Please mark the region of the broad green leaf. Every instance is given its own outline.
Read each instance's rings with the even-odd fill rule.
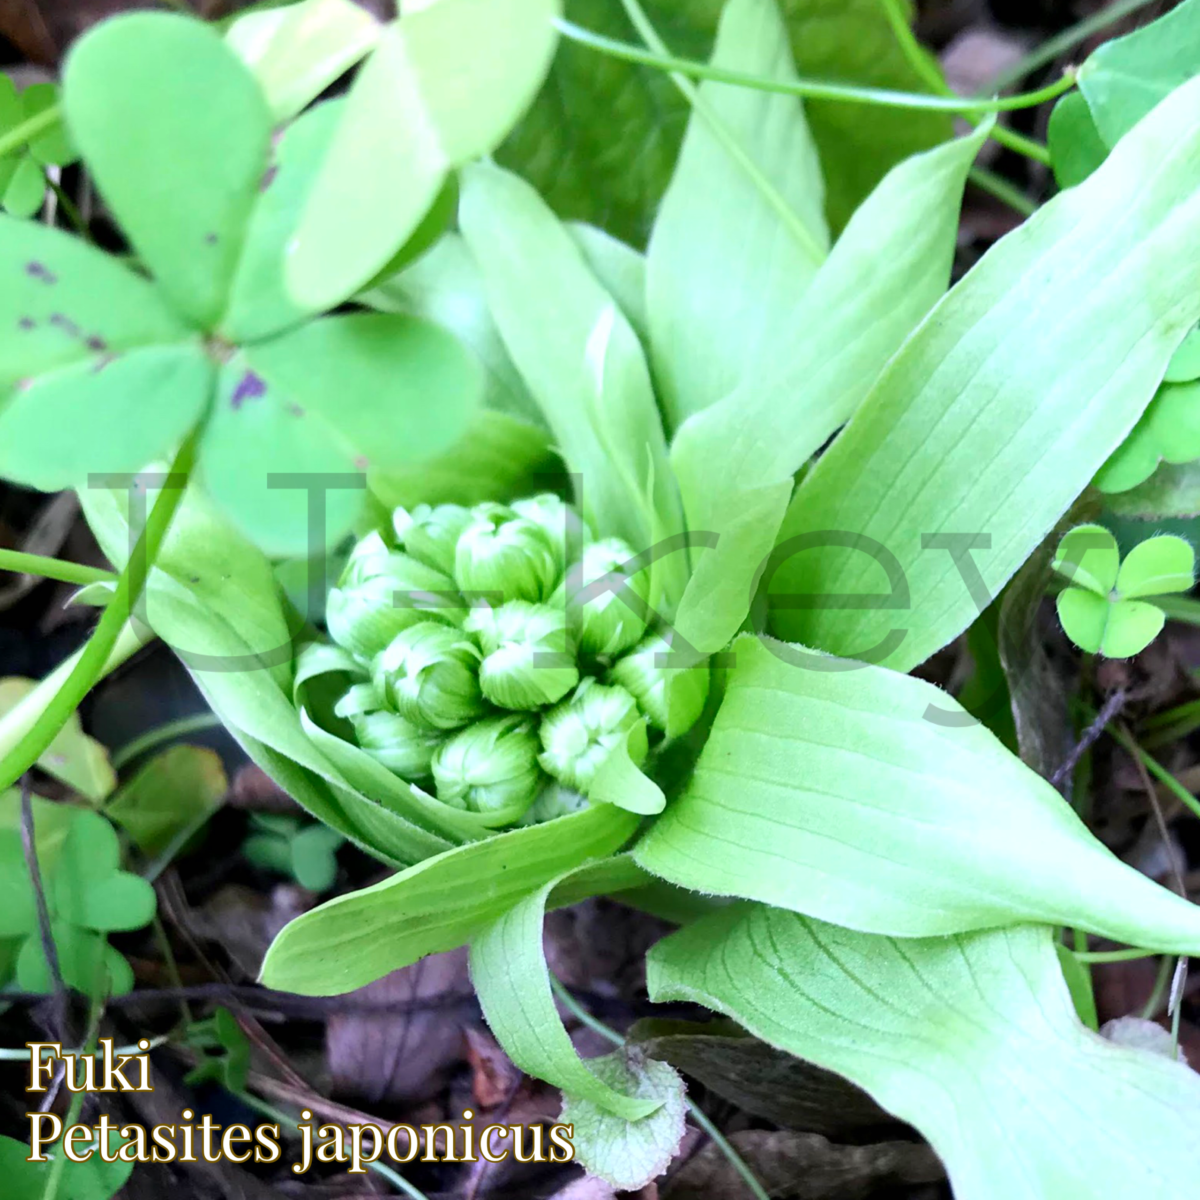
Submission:
[[[656,218],[647,253],[647,299],[654,372],[670,426],[722,399],[744,381],[759,383],[794,327],[806,288],[828,252],[821,168],[798,98],[708,81],[700,86],[676,168]],[[729,0],[722,13],[711,63],[717,67],[788,81],[797,77],[776,0]]]
[[[1187,383],[1200,379],[1200,329],[1193,329],[1173,355],[1164,378],[1167,383]]]
[[[1195,554],[1191,545],[1182,538],[1172,535],[1159,535],[1142,541],[1131,549],[1122,562],[1116,582],[1116,590],[1125,599],[1154,596],[1166,593],[1190,591],[1195,582]]]
[[[1102,163],[1109,149],[1097,130],[1087,100],[1080,91],[1072,91],[1059,100],[1052,111],[1047,128],[1047,144],[1051,157],[1055,179],[1060,188],[1072,187],[1082,182]]]
[[[852,1132],[861,1138],[863,1131],[888,1125],[891,1119],[863,1092],[840,1076],[798,1059],[745,1032],[732,1021],[712,1020],[700,1022],[651,1018],[636,1022],[628,1035],[652,1057],[666,1061],[682,1073],[699,1081],[705,1088],[748,1113],[789,1129],[809,1131],[835,1139]]]
[[[663,1098],[641,1098],[620,1084],[614,1086],[593,1072],[574,1047],[557,1011],[543,946],[543,925],[549,896],[563,876],[558,877],[522,899],[471,937],[470,974],[487,1023],[506,1053],[521,1070],[562,1090],[567,1095],[588,1100],[600,1109],[631,1124],[662,1108]]]
[[[970,165],[986,132],[981,131],[896,166],[855,214],[794,312],[775,365],[760,378],[752,378],[719,403],[689,419],[679,431],[672,450],[672,464],[680,480],[691,529],[718,533],[717,548],[694,552],[694,574],[674,622],[681,635],[705,653],[724,647],[744,620],[759,573],[773,545],[791,493],[793,476],[841,424],[849,419],[883,367],[948,286],[963,188]]]
[[[664,1173],[679,1148],[685,1132],[686,1101],[683,1083],[673,1067],[645,1056],[637,1046],[628,1046],[590,1061],[592,1072],[610,1087],[629,1092],[656,1106],[649,1116],[630,1122],[580,1095],[566,1093],[559,1120],[574,1127],[572,1140],[577,1158],[589,1172],[622,1191],[637,1191]]]
[[[1200,314],[1200,294],[1191,283],[1200,269],[1200,128],[1194,120],[1200,82],[1189,83],[1170,96],[1127,136],[1088,180],[1054,198],[1013,234],[1003,239],[951,290],[889,364],[847,428],[799,487],[781,535],[816,539],[817,546],[790,556],[773,579],[773,630],[780,636],[846,657],[865,657],[908,670],[959,634],[1033,550],[1136,422],[1153,395],[1172,353]],[[908,594],[879,588],[888,576],[906,581]],[[849,543],[830,544],[829,530],[849,535]]]
[[[589,788],[589,796],[595,803],[607,802],[634,813],[650,816],[662,812],[667,801],[660,786],[640,770],[631,757],[628,743],[635,733],[632,729],[625,740],[614,747],[597,772]]]
[[[1200,911],[1121,862],[1095,839],[1054,788],[1018,760],[945,694],[922,680],[880,668],[840,662],[789,646],[746,636],[734,643],[737,660],[720,710],[689,784],[632,850],[637,863],[681,887],[763,901],[863,931],[916,938],[1032,921],[1072,926],[1131,944],[1189,953],[1200,943]]]
[[[114,789],[117,781],[105,747],[84,733],[79,716],[75,711],[39,760],[37,766],[95,804],[102,802]],[[0,718],[8,714],[37,688],[35,681],[11,677],[0,680]]]
[[[638,552],[652,545],[656,519],[664,535],[679,531],[681,520],[649,372],[635,332],[587,268],[576,245],[533,189],[515,176],[494,167],[479,165],[464,170],[460,221],[466,242],[481,267],[492,311],[512,359],[540,405],[568,468],[577,475],[577,500],[597,533],[622,537]]]
[[[487,376],[486,407],[533,422],[542,422],[541,412],[508,354],[488,305],[481,271],[457,232],[445,234],[427,254],[358,298],[365,304],[380,311],[423,317],[445,327],[470,348],[483,365]]]
[[[543,428],[502,412],[485,409],[476,412],[460,441],[443,453],[404,470],[387,472],[369,468],[368,481],[371,492],[389,509],[401,506],[409,508],[421,503],[456,503],[468,506],[486,501],[508,501],[558,486],[563,465],[555,455]]]
[[[1101,140],[1111,147],[1173,90],[1192,79],[1200,70],[1200,3],[1189,0],[1150,24],[1123,37],[1107,41],[1094,51],[1078,71],[1079,88],[1089,107]]]
[[[178,343],[188,336],[188,329],[168,310],[153,286],[109,255],[104,254],[80,239],[38,223],[22,222],[0,214],[0,275],[5,280],[0,292],[0,320],[10,333],[0,340],[0,404],[9,403],[18,385],[73,364],[102,365],[112,356],[157,343]]]
[[[252,71],[264,93],[273,119],[277,124],[294,116],[372,50],[382,33],[382,26],[362,7],[349,0],[304,0],[297,4],[261,12],[251,12],[234,21],[226,33],[226,41]]]
[[[1193,462],[1179,465],[1161,464],[1152,476],[1143,483],[1128,491],[1106,497],[1107,506],[1117,515],[1146,520],[1200,516],[1200,463]]]
[[[450,447],[465,427],[483,392],[483,375],[473,357],[447,332],[423,320],[390,314],[354,314],[311,321],[281,336],[246,348],[224,368],[214,413],[200,446],[200,464],[206,486],[238,526],[261,546],[281,556],[306,554],[332,544],[349,530],[361,507],[365,485],[352,486],[370,465],[395,470]],[[308,485],[323,474],[341,476],[326,494],[326,528],[310,529]]]
[[[518,829],[430,858],[370,888],[335,899],[290,923],[272,944],[263,965],[261,979],[267,986],[313,995],[337,994],[357,988],[428,954],[458,947],[524,896],[588,859],[613,853],[631,836],[638,819],[610,805],[600,805],[543,824]]]
[[[300,322],[311,313],[291,299],[284,286],[284,259],[318,167],[323,160],[342,107],[338,101],[323,103],[289,125],[272,150],[251,217],[226,310],[220,321],[221,334],[233,343],[247,343],[270,337]]]
[[[866,936],[760,905],[738,905],[675,934],[650,950],[648,984],[654,1000],[697,1002],[727,1014],[765,1041],[849,1079],[928,1138],[946,1166],[956,1200],[1053,1200],[1187,1194],[1199,1155],[1200,1079],[1183,1064],[1106,1041],[1079,1023],[1060,973],[1050,930],[1027,926],[942,939],[896,941]]]
[[[287,266],[288,287],[299,304],[315,309],[330,308],[371,281],[414,232],[442,187],[450,170],[493,150],[528,105],[544,77],[557,37],[553,22],[560,9],[559,0],[440,0],[408,10],[402,19],[387,26],[375,50],[355,80],[329,154],[305,212]]]
[[[568,230],[582,253],[588,266],[602,286],[616,302],[645,346],[649,344],[649,320],[646,304],[646,259],[640,252],[594,225],[580,222],[568,224]]]
[[[154,856],[161,854],[220,807],[229,786],[219,756],[214,750],[182,744],[173,746],[150,759],[115,793],[104,808],[105,815],[122,827],[145,855]]]
[[[688,104],[665,73],[620,62],[563,39],[545,87],[530,112],[501,150],[499,160],[529,178],[562,217],[590,221],[637,247],[645,244],[655,211],[671,176],[688,116]],[[859,204],[894,164],[951,136],[951,120],[944,114],[838,102],[808,101],[805,105],[826,178],[826,209],[831,226],[839,231]],[[897,42],[880,0],[781,0],[792,53],[802,76],[906,90],[923,90],[926,85]],[[643,7],[672,53],[696,60],[706,59],[711,52],[723,0],[652,0]],[[577,24],[634,45],[641,41],[618,5],[608,0],[567,0],[566,17]]]
[[[199,344],[187,343],[171,346],[147,346],[116,355],[101,353],[90,362],[77,362],[18,384],[0,413],[0,475],[46,492],[83,485],[92,473],[130,474],[173,449],[199,421],[210,402],[214,381],[213,365]]]
[[[65,64],[63,101],[69,129],[100,189],[134,247],[178,312],[202,328],[210,327],[222,313],[238,258],[243,234],[264,170],[271,122],[264,98],[252,76],[215,30],[195,19],[164,13],[134,13],[103,22],[74,44]]]
[[[1116,588],[1120,563],[1120,552],[1114,535],[1105,527],[1094,524],[1084,524],[1071,529],[1059,542],[1052,564],[1053,569],[1070,583],[1086,589],[1102,597]]]

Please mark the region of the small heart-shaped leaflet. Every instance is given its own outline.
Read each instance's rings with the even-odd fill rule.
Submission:
[[[254,73],[266,98],[275,123],[292,118],[368,53],[378,41],[384,27],[362,7],[349,0],[302,0],[289,6],[249,12],[233,21],[225,35],[228,43]]]
[[[37,921],[36,902],[27,867],[21,836],[17,830],[0,829],[0,939],[23,937],[36,928]]]
[[[96,996],[105,994],[122,995],[132,990],[134,982],[132,970],[126,960],[109,945],[104,935],[64,922],[55,921],[50,925],[64,984],[88,996]],[[21,990],[50,995],[54,987],[53,977],[45,957],[39,936],[33,933],[23,944],[17,960],[16,979]]]
[[[1094,524],[1084,524],[1071,529],[1060,540],[1052,562],[1053,569],[1070,583],[1100,596],[1106,596],[1116,585],[1120,562],[1120,556],[1116,539],[1107,528]]]
[[[539,89],[558,41],[554,21],[561,13],[561,0],[439,0],[434,4],[405,4],[402,19],[388,26],[351,88],[344,115],[302,221],[288,265],[288,288],[299,304],[328,309],[372,280],[416,230],[453,168],[493,150],[514,125]]]
[[[1200,382],[1163,383],[1135,428],[1102,467],[1095,477],[1096,486],[1105,493],[1120,493],[1129,490],[1150,477],[1162,460],[1176,465],[1200,459]]]
[[[12,151],[0,158],[0,202],[6,211],[18,218],[30,218],[41,206],[45,196],[46,184],[43,168],[50,165],[61,166],[72,162],[76,155],[60,121],[25,145]],[[48,83],[30,85],[19,93],[8,75],[0,75],[0,135],[37,117],[57,103],[57,88]]]
[[[1190,591],[1195,583],[1195,553],[1191,545],[1182,538],[1174,535],[1159,535],[1144,540],[1134,547],[1123,560],[1116,580],[1116,592],[1122,599],[1129,599]]]
[[[238,260],[243,236],[262,179],[271,130],[271,116],[257,82],[217,32],[199,21],[170,14],[146,12],[126,15],[98,25],[74,45],[64,67],[63,98],[69,129],[100,189],[134,247],[178,312],[198,327],[209,328],[221,315]]]
[[[120,847],[115,830],[107,820],[95,813],[82,812],[68,833],[50,883],[48,900],[57,920],[97,932],[138,929],[153,920],[156,904],[154,889],[144,879],[119,869]]]

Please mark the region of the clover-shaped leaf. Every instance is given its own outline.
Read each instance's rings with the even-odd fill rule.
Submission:
[[[0,157],[0,205],[15,217],[28,218],[38,211],[45,197],[46,184],[44,170],[45,166],[64,166],[75,160],[75,152],[60,121],[22,147]],[[32,84],[19,93],[8,75],[0,75],[0,136],[37,117],[57,103],[57,89],[50,83]]]
[[[188,1073],[184,1082],[194,1087],[203,1082],[213,1081],[233,1092],[243,1092],[250,1063],[250,1043],[233,1014],[225,1007],[218,1007],[212,1019],[192,1024],[187,1031],[188,1044],[205,1055],[199,1064]]]
[[[440,327],[410,316],[359,313],[323,318],[286,295],[282,280],[289,247],[338,118],[338,104],[320,105],[294,122],[271,148],[271,113],[251,71],[213,29],[189,17],[138,12],[103,23],[75,44],[66,64],[63,102],[70,133],[151,280],[67,234],[16,220],[0,222],[0,475],[43,490],[83,486],[94,471],[131,472],[165,456],[198,424],[197,473],[225,514],[266,549],[281,556],[310,554],[309,487],[330,486],[323,538],[328,545],[347,531],[361,506],[366,468],[397,470],[453,444],[482,395],[485,380],[476,359]]]
[[[81,1163],[67,1159],[63,1164],[57,1194],[61,1200],[110,1200],[125,1184],[133,1170],[134,1163],[112,1154],[113,1161],[106,1161],[97,1152]],[[7,1200],[40,1200],[47,1192],[47,1182],[54,1168],[52,1161],[29,1162],[30,1146],[11,1138],[0,1136],[0,1176],[4,1178]],[[114,1152],[121,1142],[120,1135],[113,1129],[108,1142]],[[76,1141],[73,1148],[77,1154],[85,1153],[88,1147]]]
[[[1129,490],[1149,478],[1161,461],[1178,464],[1200,459],[1200,381],[1166,382],[1161,386],[1137,425],[1097,474],[1095,483],[1105,493],[1119,493]],[[1194,370],[1200,376],[1200,342],[1194,347],[1186,340],[1174,359],[1168,375],[1185,376]]]
[[[1113,658],[1128,658],[1144,649],[1161,630],[1166,619],[1161,609],[1143,598],[1190,590],[1195,580],[1195,558],[1193,548],[1182,539],[1171,535],[1154,536],[1136,545],[1122,562],[1113,534],[1099,525],[1083,525],[1069,531],[1059,543],[1052,566],[1071,584],[1058,595],[1057,610],[1065,633],[1083,650]]]
[[[292,877],[308,891],[321,892],[328,890],[336,880],[338,869],[336,853],[345,839],[334,830],[318,823],[302,824],[293,817],[257,815],[254,820],[259,831],[247,839],[243,846],[243,854],[258,867]]]
[[[43,863],[43,883],[60,970],[67,985],[87,994],[110,990],[118,995],[133,988],[132,972],[123,957],[107,943],[106,932],[138,929],[152,921],[156,905],[154,889],[143,879],[120,869],[120,850],[117,836],[109,822],[95,812],[77,811],[51,867]],[[16,960],[16,978],[24,991],[51,992],[54,979],[43,948],[34,893],[17,830],[1,829],[0,834],[0,937],[23,939]]]

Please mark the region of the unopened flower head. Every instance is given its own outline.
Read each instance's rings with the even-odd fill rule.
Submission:
[[[429,620],[402,631],[377,658],[374,670],[376,682],[393,709],[413,723],[441,730],[455,729],[483,715],[486,709],[477,678],[479,653],[475,643],[462,631]]]
[[[709,677],[707,669],[690,662],[679,652],[673,652],[670,637],[653,633],[617,661],[608,672],[607,681],[624,687],[635,699],[640,709],[655,728],[673,735],[691,727],[700,716],[707,698]],[[666,664],[673,658],[681,660],[687,665],[675,666]]]
[[[621,539],[610,538],[585,545],[581,562],[568,570],[560,595],[567,607],[569,619],[577,632],[579,647],[584,654],[613,659],[628,650],[640,640],[646,629],[645,606],[648,596],[648,570],[630,572],[629,565],[636,555]]]
[[[418,623],[431,619],[449,621],[462,616],[447,605],[447,597],[453,594],[453,583],[449,577],[404,553],[387,549],[381,541],[367,552],[353,555],[345,568],[340,585],[329,592],[326,609],[326,624],[333,640],[360,658],[369,660],[379,653],[402,631]]]
[[[520,516],[505,505],[476,505],[473,520],[461,534],[456,544],[455,563],[455,581],[462,592],[491,597],[498,603],[510,600],[544,602],[553,594],[561,576],[563,567],[560,555],[550,534],[537,522]]]
[[[478,608],[467,619],[466,628],[477,632],[484,654],[479,673],[481,688],[486,698],[498,707],[513,710],[532,710],[557,702],[579,682],[579,672],[566,628],[566,615],[561,609],[512,600],[495,610]]]
[[[539,795],[546,781],[538,763],[538,740],[531,718],[512,714],[478,721],[447,739],[433,756],[432,769],[437,797],[451,807],[502,817],[505,823],[518,820]]]
[[[546,772],[563,783],[586,794],[597,773],[612,753],[624,745],[635,765],[641,765],[648,751],[646,723],[632,695],[622,687],[604,685],[591,678],[584,680],[572,695],[546,714],[541,723],[539,734],[543,749],[539,761]]]
[[[542,527],[548,534],[560,561],[565,563],[570,555],[583,545],[586,536],[583,524],[576,512],[559,497],[551,493],[543,493],[512,503],[511,508],[519,517],[532,521]]]
[[[407,553],[448,576],[453,576],[455,568],[455,551],[459,537],[473,519],[471,510],[458,505],[447,504],[438,506],[418,505],[410,511],[397,507],[393,516],[393,524],[397,537]]]
[[[352,686],[335,706],[335,714],[350,721],[354,728],[356,744],[395,774],[409,781],[428,778],[434,752],[445,737],[440,731],[410,721],[388,708],[385,700],[375,682],[365,682]]]

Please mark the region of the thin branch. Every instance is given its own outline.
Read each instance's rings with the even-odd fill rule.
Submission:
[[[1083,756],[1097,741],[1111,721],[1115,719],[1123,709],[1127,697],[1124,689],[1117,689],[1106,700],[1103,706],[1066,759],[1051,776],[1049,781],[1053,786],[1058,787],[1069,778]]]
[[[68,1017],[69,1009],[69,996],[63,980],[60,961],[54,937],[36,845],[36,835],[32,803],[32,790],[30,777],[27,773],[21,780],[20,798],[21,816],[21,839],[24,856],[34,894],[40,942],[52,981],[54,1002],[54,1027],[59,1041],[65,1044],[69,1039]]]

